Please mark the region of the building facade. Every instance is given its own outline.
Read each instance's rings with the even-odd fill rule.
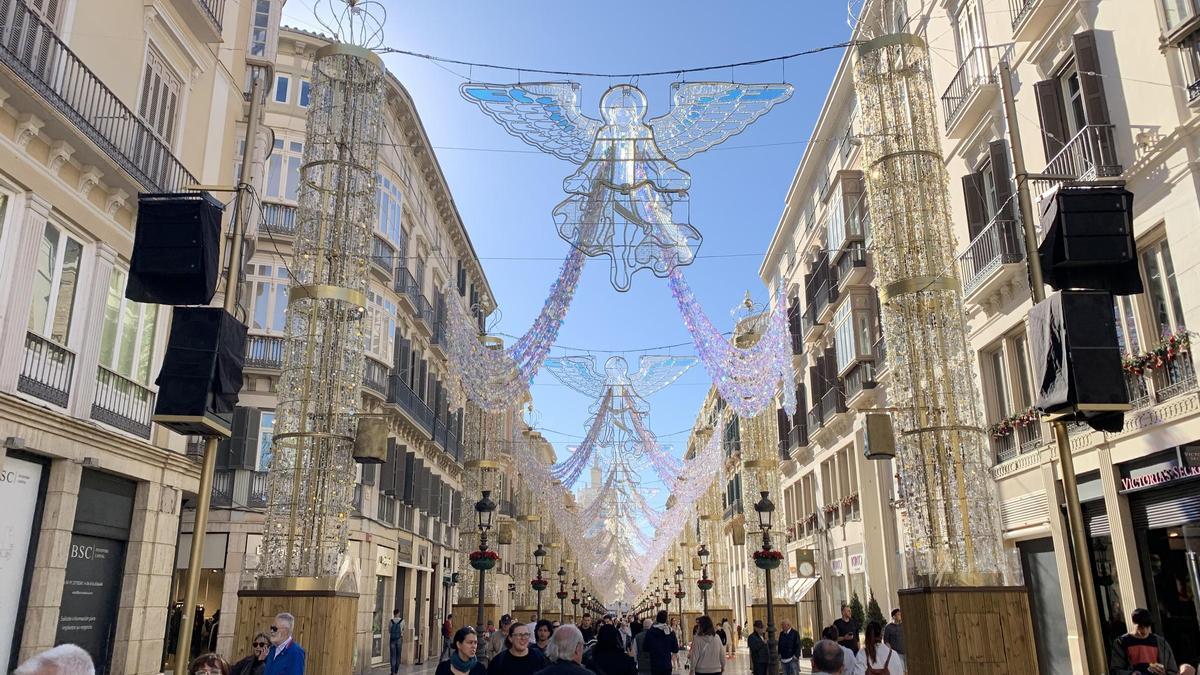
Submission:
[[[1200,405],[1187,325],[1196,321],[1197,247],[1191,225],[1200,215],[1194,164],[1200,95],[1196,51],[1200,9],[1192,0],[1155,0],[1136,13],[1123,1],[961,0],[939,2],[908,0],[895,27],[924,36],[932,54],[935,91],[941,91],[943,155],[951,177],[959,270],[991,440],[1006,544],[1029,589],[1042,673],[1083,673],[1080,607],[1073,591],[1060,470],[1048,424],[1030,409],[1036,396],[1026,318],[1031,306],[1013,161],[1012,124],[1017,124],[1036,219],[1041,195],[1058,184],[1122,186],[1134,194],[1134,231],[1145,294],[1118,297],[1113,308],[1133,408],[1116,434],[1073,424],[1070,433],[1093,571],[1106,640],[1125,632],[1132,608],[1147,607],[1183,662],[1195,662],[1200,613],[1196,565],[1200,516],[1200,458],[1196,450]],[[849,590],[874,591],[880,602],[905,584],[903,502],[888,464],[863,460],[860,408],[887,408],[886,348],[878,340],[869,223],[847,210],[865,167],[856,167],[852,53],[842,61],[761,272],[765,281],[783,276],[791,303],[798,368],[804,367],[808,410],[804,419],[780,419],[784,495],[798,548],[818,551],[817,594],[838,565]],[[1009,62],[1016,118],[1006,119],[1000,64]],[[845,248],[857,237],[866,244],[858,262]],[[827,625],[837,607],[824,610],[819,625]],[[858,550],[866,556],[863,565],[852,562]],[[855,375],[870,363],[872,377]],[[880,3],[866,2],[867,15]]]
[[[170,309],[135,303],[123,298],[140,192],[176,192],[195,184],[232,185],[233,123],[242,117],[248,46],[253,39],[254,4],[213,0],[159,0],[97,3],[74,0],[16,0],[0,5],[0,138],[6,158],[0,173],[0,256],[4,291],[0,301],[0,435],[5,438],[0,488],[0,531],[6,532],[0,564],[0,667],[7,671],[28,656],[60,642],[77,642],[91,653],[100,673],[160,673],[172,569],[182,504],[198,485],[198,467],[186,457],[184,440],[150,422],[170,318]],[[278,21],[277,10],[260,23],[267,31]]]

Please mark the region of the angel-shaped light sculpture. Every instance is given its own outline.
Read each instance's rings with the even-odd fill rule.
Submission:
[[[618,85],[607,90],[600,101],[601,120],[582,115],[579,103],[580,85],[571,81],[522,84],[463,84],[460,93],[520,140],[580,167],[563,182],[569,196],[553,210],[559,235],[590,257],[606,256],[611,259],[611,283],[619,292],[629,290],[633,273],[647,268],[660,278],[693,261],[703,237],[690,223],[687,207],[691,176],[676,164],[735,136],[777,104],[789,99],[793,88],[789,84],[675,83],[672,87],[672,108],[664,115],[647,120],[647,99],[642,91],[633,85]]]

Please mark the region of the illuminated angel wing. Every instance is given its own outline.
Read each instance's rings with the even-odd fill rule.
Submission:
[[[676,380],[697,362],[696,357],[681,356],[645,355],[639,359],[639,371],[630,375],[630,384],[639,396],[645,397],[662,389]]]
[[[581,165],[587,158],[597,132],[602,126],[601,122],[583,115],[579,108],[580,84],[572,82],[550,82],[500,85],[496,84],[466,83],[460,86],[460,92],[465,99],[478,105],[482,111],[504,127],[506,131],[527,143],[559,158]]]
[[[706,150],[738,134],[777,104],[786,101],[794,91],[790,84],[748,84],[705,82],[692,83],[676,83],[672,85],[672,108],[667,114],[650,120],[657,144],[666,157],[673,161],[679,161]]]
[[[554,375],[559,381],[577,391],[590,397],[599,398],[604,394],[606,377],[604,372],[597,372],[594,356],[567,356],[547,358],[544,362],[543,367]]]

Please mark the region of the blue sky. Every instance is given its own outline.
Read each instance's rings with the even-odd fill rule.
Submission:
[[[732,3],[711,1],[607,4],[564,2],[383,2],[387,9],[386,46],[474,62],[589,72],[645,72],[744,61],[790,53],[847,40],[846,5],[842,0],[798,0]],[[387,55],[385,63],[411,93],[427,131],[500,306],[493,332],[521,335],[536,316],[568,245],[557,236],[550,212],[564,196],[560,185],[575,167],[526,146],[459,97],[458,88],[464,77],[495,84],[517,81],[516,72],[441,65],[408,56]],[[795,95],[736,138],[681,164],[692,176],[690,219],[705,237],[697,260],[687,271],[688,279],[710,316],[723,330],[731,327],[730,311],[749,289],[759,302],[767,299],[756,273],[783,209],[787,188],[802,156],[842,51],[838,50],[775,63],[689,75],[687,80],[788,81],[796,87]],[[632,291],[620,295],[609,284],[607,258],[589,261],[557,344],[591,351],[600,363],[614,350],[640,350],[644,353],[695,353],[666,283],[644,271],[634,277]],[[591,401],[541,372],[532,385],[539,426],[561,455],[583,435]],[[650,427],[680,455],[689,429],[710,383],[700,364],[651,399]],[[637,83],[650,99],[649,118],[666,112],[672,76],[641,78]],[[625,82],[603,78],[574,78],[583,84],[583,112],[597,118],[598,100],[608,86]],[[309,0],[288,0],[283,23],[317,31]],[[562,79],[523,72],[522,82]],[[556,348],[552,355],[588,353]],[[625,355],[635,370],[637,351]],[[655,487],[652,476],[645,476],[646,487]],[[671,349],[651,348],[683,343]]]

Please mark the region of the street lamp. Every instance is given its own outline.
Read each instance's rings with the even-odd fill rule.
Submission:
[[[578,623],[578,608],[580,600],[578,596],[579,584],[577,579],[574,579],[571,584],[572,592],[572,597],[571,602],[573,606],[573,622]]]
[[[677,614],[679,618],[682,634],[682,629],[684,625],[682,607],[682,602],[685,595],[682,584],[684,573],[681,565],[677,565],[674,575],[676,587],[675,595],[677,600]]]
[[[542,561],[549,554],[540,542],[533,553],[535,559],[536,577],[531,583],[532,588],[536,591],[537,615],[538,620],[542,620],[541,607],[541,595],[548,585],[547,581],[542,577],[543,569]]]
[[[497,504],[490,499],[491,490],[483,490],[481,499],[473,505],[477,515],[477,521],[480,538],[479,549],[470,555],[470,563],[479,573],[476,628],[478,633],[482,635],[484,626],[484,611],[485,577],[486,570],[493,568],[500,557],[494,552],[488,550],[487,533],[492,525],[492,518]]]
[[[697,553],[701,561],[702,567],[701,574],[701,578],[697,583],[698,587],[701,591],[702,595],[703,614],[708,616],[708,601],[707,594],[713,585],[708,573],[708,558],[710,554],[705,544],[702,543]]]
[[[778,647],[775,634],[773,599],[773,589],[771,581],[771,571],[782,563],[782,554],[772,549],[770,533],[775,505],[769,500],[769,491],[760,491],[761,499],[754,505],[762,535],[762,548],[753,554],[755,565],[764,571],[767,609],[767,643],[769,654],[768,674],[773,675],[779,674],[779,660]]]
[[[568,596],[568,595],[565,589],[565,580],[567,573],[564,567],[560,565],[560,569],[556,572],[559,579],[560,587],[557,594],[560,604],[560,624],[565,623],[565,600]]]

